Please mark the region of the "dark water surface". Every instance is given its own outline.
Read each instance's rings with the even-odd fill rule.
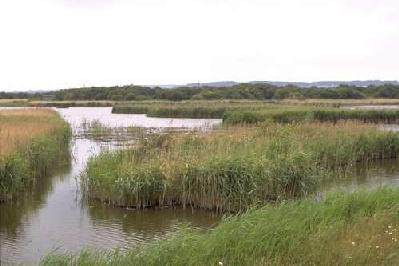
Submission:
[[[171,209],[167,208],[161,209],[131,210],[119,208],[114,208],[94,202],[87,202],[81,199],[81,194],[79,190],[79,176],[89,158],[104,149],[111,149],[120,148],[128,144],[131,136],[127,135],[121,137],[119,128],[135,126],[162,130],[166,128],[206,128],[221,122],[217,119],[180,119],[148,118],[144,115],[120,114],[111,114],[111,108],[105,107],[82,108],[76,107],[56,110],[73,126],[73,137],[71,145],[72,163],[64,169],[59,169],[58,174],[41,180],[32,188],[32,192],[19,198],[17,202],[0,204],[0,264],[37,264],[43,256],[52,252],[76,252],[85,247],[104,249],[126,249],[151,240],[164,238],[176,231],[181,226],[187,224],[194,227],[206,229],[212,227],[220,220],[220,216],[204,211],[195,210]],[[354,190],[360,187],[375,187],[383,185],[399,185],[399,160],[387,160],[383,162],[357,166],[347,177],[337,180],[327,182],[320,187],[320,191],[341,190]],[[106,126],[115,128],[115,138],[93,138],[85,132],[83,124],[98,121]],[[399,129],[394,124],[386,129],[393,130]]]

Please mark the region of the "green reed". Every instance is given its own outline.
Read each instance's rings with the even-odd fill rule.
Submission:
[[[18,124],[20,130],[24,130],[24,123],[40,122],[37,126],[43,126],[45,122],[51,124],[50,129],[34,136],[28,142],[23,145],[18,145],[10,152],[0,157],[0,202],[12,199],[13,197],[17,197],[20,192],[28,191],[30,186],[39,178],[47,176],[55,171],[55,167],[63,165],[69,161],[69,142],[71,134],[70,127],[58,115],[54,114],[54,117],[47,117],[46,121],[44,122],[40,116],[35,117],[29,116],[26,121],[24,117],[14,117],[12,122]],[[8,120],[5,115],[0,121],[0,125]]]
[[[163,134],[145,138],[133,149],[121,151],[105,152],[89,161],[86,173],[82,176],[83,184],[89,197],[96,198],[108,203],[121,206],[134,206],[139,208],[148,206],[179,205],[186,207],[213,209],[219,211],[239,211],[260,203],[285,199],[303,197],[313,192],[318,182],[330,176],[333,171],[344,170],[356,162],[398,157],[399,151],[399,134],[381,131],[374,126],[351,122],[345,123],[320,123],[286,124],[266,123],[259,127],[224,127],[209,133]]]

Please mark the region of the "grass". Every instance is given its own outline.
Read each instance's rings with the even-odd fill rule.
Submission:
[[[70,133],[69,126],[60,118],[56,112],[48,109],[22,109],[20,110],[14,110],[0,111],[0,199],[4,200],[12,198],[16,193],[25,189],[36,179],[49,174],[56,163],[65,161],[68,156],[68,148]]]
[[[285,107],[281,106],[280,108],[268,109],[249,111],[244,110],[240,111],[228,111],[223,116],[223,123],[228,124],[254,124],[269,121],[280,123],[287,123],[307,121],[330,122],[335,123],[340,120],[355,120],[367,123],[395,123],[399,121],[399,110],[361,110],[359,109],[355,110],[332,108],[309,107],[301,106],[300,107],[290,106]]]
[[[284,101],[281,103],[273,102],[251,101],[199,101],[173,102],[142,102],[118,104],[113,106],[112,113],[146,114],[150,117],[191,118],[222,118],[225,124],[252,124],[267,121],[285,123],[305,121],[336,122],[339,120],[356,120],[364,122],[381,123],[396,123],[399,119],[399,110],[353,110],[336,108],[336,107],[349,105],[349,103],[356,105],[371,103],[366,101],[356,101],[352,102],[344,101],[326,101],[304,100],[303,102],[297,101]],[[370,104],[382,104],[397,103],[394,101],[380,101],[376,100]]]
[[[279,200],[303,197],[312,193],[318,183],[333,173],[343,171],[356,162],[398,157],[399,151],[399,133],[379,131],[375,126],[353,122],[341,122],[339,123],[319,123],[285,124],[268,123],[258,127],[244,126],[223,127],[210,133],[199,132],[182,134],[167,134],[157,135],[151,138],[144,138],[136,148],[122,151],[105,152],[89,161],[86,173],[82,178],[86,193],[90,197],[118,206],[134,206],[138,208],[160,205],[179,205],[187,207],[210,209],[221,211],[242,211],[253,205]]]
[[[85,250],[78,254],[49,255],[42,260],[41,265],[397,265],[399,261],[398,251],[399,201],[399,189],[380,188],[374,191],[360,191],[353,193],[339,193],[331,194],[319,201],[309,198],[298,201],[289,201],[250,210],[243,214],[225,218],[216,228],[205,233],[191,229],[183,229],[172,238],[151,243],[122,253],[117,251],[99,251]]]
[[[10,107],[27,106],[28,104],[28,99],[0,99],[0,107]]]
[[[160,101],[138,102],[133,102],[114,105],[112,112],[115,113],[142,114],[146,114],[150,117],[179,118],[221,118],[226,111],[231,110],[257,110],[261,108],[273,108],[274,106],[271,102],[257,101],[238,101],[226,100],[224,101],[190,101],[176,102]]]
[[[111,107],[113,103],[112,101],[30,101],[28,106],[37,107],[55,107],[59,108],[78,107]]]

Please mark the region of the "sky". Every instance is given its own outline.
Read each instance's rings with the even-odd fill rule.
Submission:
[[[49,90],[86,86],[177,84],[230,80],[239,81],[265,80],[280,81],[361,80],[371,79],[399,80],[399,1],[394,0],[85,0],[0,0],[0,91]]]

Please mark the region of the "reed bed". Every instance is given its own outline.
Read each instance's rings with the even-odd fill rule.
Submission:
[[[356,162],[398,157],[399,151],[399,134],[391,132],[384,132],[371,125],[354,122],[324,123],[313,122],[298,124],[285,124],[267,123],[260,126],[226,126],[209,133],[164,134],[142,139],[137,148],[114,152],[105,152],[89,161],[86,173],[82,177],[83,186],[88,196],[116,206],[133,206],[138,208],[155,206],[176,205],[187,207],[211,209],[222,212],[229,211],[242,211],[253,205],[286,199],[298,198],[311,194],[321,180],[328,178],[334,172],[344,170]]]
[[[125,252],[84,250],[78,254],[51,254],[42,260],[41,265],[395,265],[399,264],[399,257],[397,251],[399,247],[399,188],[381,188],[373,191],[360,191],[353,193],[338,193],[330,194],[318,201],[312,198],[267,205],[261,208],[250,210],[243,214],[226,218],[214,229],[206,232],[185,228],[169,239],[154,242]]]
[[[399,110],[353,110],[333,108],[307,107],[304,106],[300,107],[295,107],[292,106],[288,107],[283,107],[279,108],[247,111],[248,110],[238,111],[229,111],[224,113],[223,118],[223,123],[228,124],[254,124],[269,121],[280,123],[287,123],[307,121],[330,122],[336,123],[340,120],[354,120],[366,123],[397,123],[399,120]]]
[[[112,112],[115,113],[146,114],[151,117],[186,118],[222,118],[225,124],[252,124],[267,121],[283,123],[306,121],[333,122],[340,120],[356,120],[364,122],[379,123],[395,123],[399,121],[399,110],[354,110],[335,108],[342,105],[346,106],[349,102],[343,101],[342,104],[332,101],[331,103],[322,101],[321,102],[305,101],[301,104],[301,102],[294,102],[288,101],[280,103],[276,102],[246,101],[189,101],[185,102],[157,102],[127,103],[114,105]],[[391,103],[389,101],[381,103]],[[360,102],[355,103],[360,104]]]
[[[69,126],[58,116],[56,112],[48,109],[22,109],[14,110],[0,111],[0,201],[12,198],[14,194],[28,187],[35,179],[46,175],[51,171],[53,166],[58,162],[64,162],[68,156],[68,148],[70,133]]]
[[[112,112],[115,113],[140,114],[146,114],[150,117],[179,118],[222,118],[224,113],[229,110],[234,110],[238,111],[243,110],[258,110],[262,108],[276,108],[276,105],[271,102],[253,101],[196,101],[174,102],[163,102],[159,101],[157,102],[145,102],[118,104],[113,107]]]

